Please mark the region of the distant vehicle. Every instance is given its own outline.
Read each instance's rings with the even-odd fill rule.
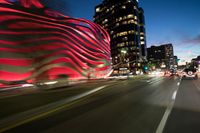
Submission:
[[[194,79],[198,79],[198,74],[197,69],[193,67],[188,67],[190,68],[185,68],[182,73],[182,78],[185,79],[190,78]]]
[[[170,70],[171,76],[178,76],[178,73],[176,69],[172,69]]]
[[[164,76],[172,76],[172,72],[168,70],[167,69],[164,73]]]

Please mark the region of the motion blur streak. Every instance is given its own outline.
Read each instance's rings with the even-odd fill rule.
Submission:
[[[0,0],[0,77],[0,82],[24,80],[31,82],[36,82],[42,80],[53,80],[61,77],[65,77],[69,79],[84,79],[89,77],[92,78],[102,78],[108,76],[111,71],[110,39],[108,33],[98,25],[86,20],[71,18],[55,11],[46,8],[37,0]]]

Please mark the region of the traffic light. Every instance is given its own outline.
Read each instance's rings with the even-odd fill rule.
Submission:
[[[148,66],[144,66],[144,70],[148,70]]]

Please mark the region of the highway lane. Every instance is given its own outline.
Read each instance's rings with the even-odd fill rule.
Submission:
[[[159,126],[168,107],[173,99],[173,94],[178,89],[177,85],[180,81],[179,78],[174,77],[170,77],[164,78],[161,77],[148,80],[137,81],[131,80],[122,81],[118,84],[113,85],[109,86],[97,93],[75,104],[69,108],[66,108],[45,117],[20,126],[6,132],[35,132],[53,133],[57,132],[62,133],[115,133],[154,133],[158,130]]]
[[[165,128],[164,133],[199,133],[200,131],[200,79],[196,80],[182,80],[182,81],[179,88],[173,110],[172,111]]]

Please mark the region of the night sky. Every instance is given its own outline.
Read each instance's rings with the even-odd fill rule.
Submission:
[[[147,38],[147,42],[148,46],[155,45],[162,43],[172,43],[174,46],[175,55],[177,55],[182,61],[186,60],[187,61],[199,55],[200,55],[200,0],[140,0],[139,5],[143,8],[145,12],[146,26]],[[58,10],[67,15],[72,17],[83,18],[90,20],[92,20],[94,13],[94,7],[102,2],[102,0],[58,0],[43,0],[48,1],[48,5],[56,10]]]

